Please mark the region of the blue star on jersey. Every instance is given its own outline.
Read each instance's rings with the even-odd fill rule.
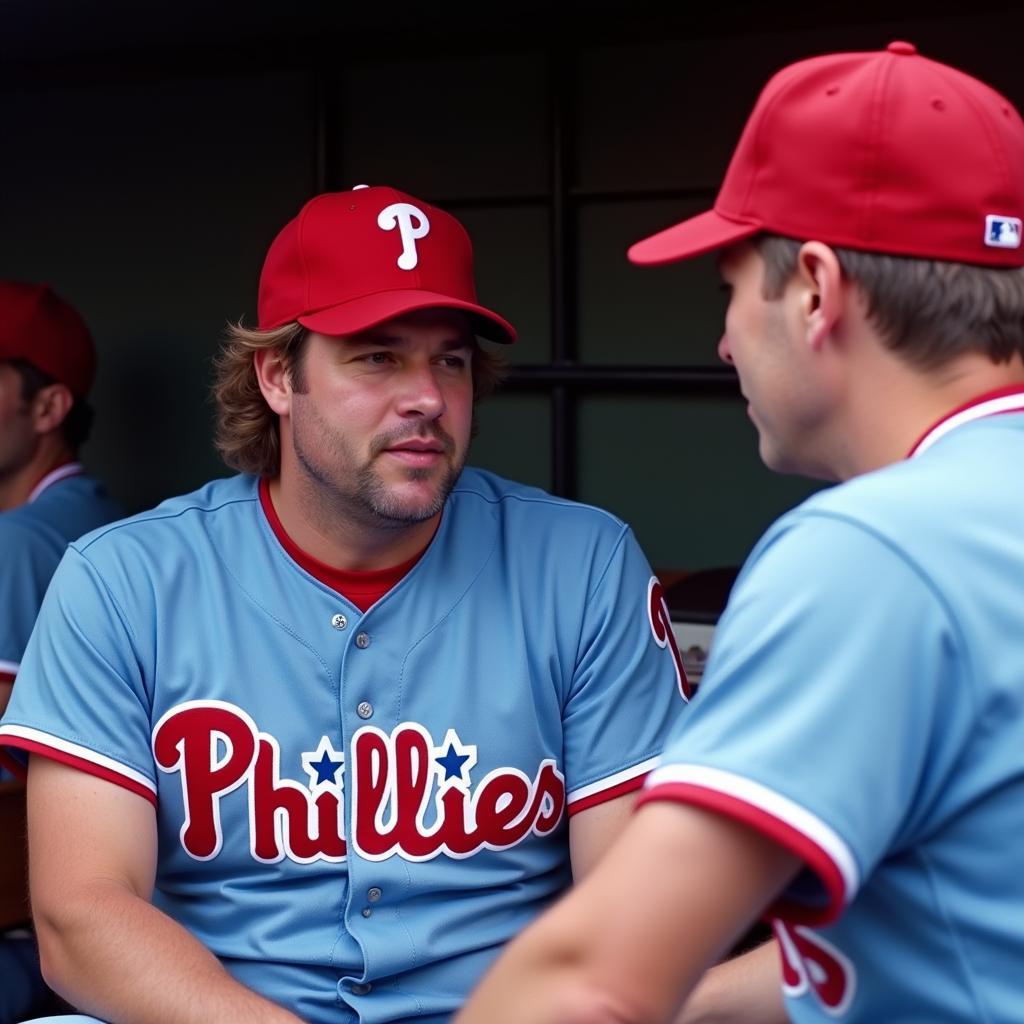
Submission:
[[[310,790],[314,793],[324,788],[339,790],[341,786],[341,780],[337,778],[339,771],[344,771],[344,754],[334,750],[327,736],[322,736],[316,750],[302,754],[302,766],[310,778]]]
[[[442,744],[435,748],[435,755],[434,759],[443,770],[442,783],[451,782],[464,788],[468,785],[468,774],[477,763],[477,749],[475,745],[463,745],[454,729],[448,729]],[[439,754],[443,749],[444,755]]]

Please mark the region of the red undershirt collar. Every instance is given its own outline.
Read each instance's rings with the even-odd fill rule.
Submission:
[[[1024,411],[1024,385],[1018,384],[989,391],[962,404],[943,416],[923,433],[911,448],[907,458],[920,455],[943,436],[963,424],[993,415]]]
[[[393,588],[414,567],[425,551],[426,547],[410,559],[396,566],[380,570],[360,571],[341,570],[326,564],[301,549],[286,532],[274,507],[267,478],[261,478],[259,485],[260,502],[272,531],[288,555],[307,572],[340,594],[364,612]]]

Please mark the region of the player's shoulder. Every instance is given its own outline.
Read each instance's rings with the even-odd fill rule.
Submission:
[[[451,498],[455,504],[488,506],[502,519],[555,529],[564,528],[568,530],[587,526],[595,530],[617,534],[629,528],[624,521],[606,509],[556,496],[538,487],[506,479],[492,472],[467,466],[452,492]]]
[[[794,518],[825,518],[870,530],[894,539],[910,540],[921,535],[922,529],[956,532],[963,524],[961,517],[972,518],[981,510],[991,514],[998,505],[1008,505],[1009,492],[1016,489],[1024,501],[1024,485],[1015,467],[1019,464],[1001,444],[991,444],[983,431],[962,429],[917,457],[903,459],[814,494],[790,514]],[[1019,455],[1024,458],[1024,445],[1020,446]]]
[[[40,529],[52,531],[65,544],[98,528],[124,517],[125,512],[118,502],[110,496],[102,482],[88,474],[75,474],[59,481],[46,489],[29,505],[23,507],[39,525]]]
[[[1015,547],[1019,542],[1018,508],[1024,503],[1024,483],[1004,445],[993,444],[983,430],[963,428],[920,455],[898,461],[813,494],[770,526],[752,554],[762,553],[785,536],[799,547],[813,537],[822,547],[830,547],[832,561],[870,550],[883,559],[894,557],[920,565],[932,562],[937,554],[957,548],[976,523],[984,522],[990,531],[1002,531]],[[1024,444],[1018,454],[1024,459]]]
[[[54,538],[52,530],[46,520],[40,517],[30,505],[23,505],[0,513],[0,551],[4,552],[4,559],[24,557],[41,546],[52,546],[59,538]]]
[[[166,550],[166,545],[187,544],[199,533],[207,530],[214,521],[235,515],[238,511],[258,502],[257,479],[246,474],[213,480],[193,492],[168,498],[153,508],[95,529],[78,539],[71,547],[92,559],[128,546],[138,549]]]

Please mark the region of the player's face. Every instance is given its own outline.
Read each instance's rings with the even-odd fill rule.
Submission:
[[[28,404],[22,399],[22,379],[17,370],[9,364],[0,361],[0,482],[16,473],[29,462],[34,451],[36,440]]]
[[[300,375],[305,390],[292,396],[290,441],[304,475],[337,511],[374,526],[400,527],[422,522],[439,513],[464,464],[470,440],[473,411],[471,361],[474,342],[466,316],[451,310],[426,310],[391,320],[361,334],[340,338],[310,335]]]
[[[726,250],[719,262],[719,270],[729,294],[724,333],[718,348],[719,356],[737,369],[743,395],[748,400],[748,413],[759,434],[759,452],[766,466],[781,472],[799,472],[815,476],[824,475],[813,450],[829,407],[804,339],[790,286],[776,299],[765,299],[763,292],[764,261],[754,246],[745,242]]]

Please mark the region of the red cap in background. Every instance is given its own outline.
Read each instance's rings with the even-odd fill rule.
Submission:
[[[23,359],[66,386],[78,397],[86,398],[94,379],[96,367],[96,353],[90,333],[80,315],[45,284],[0,280],[0,360]]]

